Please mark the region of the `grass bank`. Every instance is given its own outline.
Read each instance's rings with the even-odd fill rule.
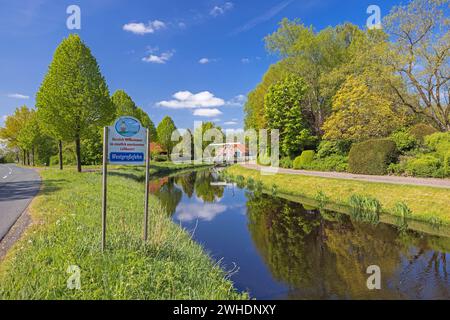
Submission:
[[[314,199],[321,198],[339,205],[349,205],[351,197],[356,195],[361,196],[368,196],[377,199],[382,206],[383,213],[395,214],[400,203],[404,203],[412,211],[409,213],[411,219],[428,222],[435,224],[441,224],[450,225],[450,189],[416,186],[412,186],[365,182],[348,180],[285,174],[265,175],[261,175],[258,170],[244,168],[238,165],[226,169],[227,173],[236,177],[241,176],[246,179],[250,178],[261,181],[266,189],[271,189],[275,184],[278,191],[285,194],[304,197]]]
[[[148,244],[144,244],[141,239],[142,231],[144,185],[135,179],[129,179],[134,174],[131,169],[117,170],[109,176],[107,245],[108,249],[104,254],[100,251],[101,227],[101,173],[95,171],[78,174],[72,170],[45,169],[40,171],[43,179],[43,189],[30,208],[33,224],[16,244],[0,265],[0,299],[238,299],[247,297],[236,292],[224,271],[207,256],[201,247],[192,240],[189,234],[173,223],[160,207],[156,198],[151,196],[150,232]],[[72,273],[67,273],[69,266],[78,266],[80,270],[81,290],[71,290],[67,288],[67,282]],[[159,172],[169,170],[161,163]],[[170,166],[172,171],[183,168]],[[154,167],[153,174],[159,169]]]

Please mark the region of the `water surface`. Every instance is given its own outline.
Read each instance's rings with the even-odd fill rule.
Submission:
[[[398,227],[381,223],[376,226],[366,223],[353,221],[348,215],[316,209],[269,195],[253,192],[230,185],[226,186],[216,185],[218,178],[209,171],[199,171],[170,178],[166,178],[151,182],[151,191],[157,195],[175,222],[193,234],[193,238],[216,260],[221,261],[223,268],[231,273],[231,279],[239,291],[248,291],[252,298],[263,299],[450,299],[450,267],[447,262],[450,257],[450,238],[437,237],[412,231],[401,231]],[[381,270],[381,290],[367,290],[367,267],[377,265]]]

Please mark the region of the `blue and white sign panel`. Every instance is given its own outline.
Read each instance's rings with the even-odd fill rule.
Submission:
[[[146,139],[146,128],[143,128],[139,120],[133,117],[126,116],[118,119],[113,126],[109,127],[108,144],[108,161],[110,164],[129,165],[145,165],[147,148]]]

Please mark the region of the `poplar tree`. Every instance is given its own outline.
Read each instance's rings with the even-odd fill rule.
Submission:
[[[97,62],[91,52],[78,35],[72,34],[61,43],[56,50],[52,61],[36,97],[36,105],[43,129],[54,137],[60,140],[75,142],[77,163],[77,170],[81,173],[81,139],[89,134],[93,128],[99,127],[107,124],[111,121],[114,114],[114,109],[109,96],[109,91],[104,78],[101,73]]]

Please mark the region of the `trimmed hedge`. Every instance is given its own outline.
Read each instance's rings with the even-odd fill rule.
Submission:
[[[302,152],[301,156],[297,157],[294,161],[293,165],[294,169],[302,169],[306,168],[306,166],[312,163],[314,159],[315,155],[315,151],[311,150],[307,150]]]
[[[357,174],[382,175],[387,174],[388,165],[397,161],[399,153],[395,143],[389,139],[373,139],[360,143],[354,144],[350,150],[349,159],[349,172]]]

